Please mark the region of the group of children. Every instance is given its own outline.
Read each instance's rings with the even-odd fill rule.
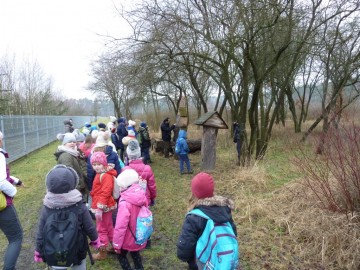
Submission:
[[[150,161],[150,156],[142,150],[136,135],[130,130],[122,139],[124,147],[124,159],[119,158],[116,150],[121,150],[110,142],[111,133],[104,126],[97,130],[96,141],[86,146],[86,141],[81,143],[79,148],[87,161],[87,186],[89,194],[85,195],[79,187],[80,180],[79,173],[69,164],[58,164],[46,175],[45,182],[47,191],[44,197],[36,239],[36,247],[34,258],[36,262],[44,261],[54,269],[65,269],[69,266],[76,270],[86,270],[86,253],[96,260],[104,260],[109,252],[116,253],[122,269],[143,269],[140,251],[146,247],[151,247],[151,239],[140,245],[135,243],[136,218],[142,206],[149,207],[155,205],[156,191],[156,186],[154,174],[151,167],[143,160]],[[206,231],[208,218],[217,223],[229,223],[236,237],[236,227],[232,219],[231,212],[234,207],[233,202],[226,198],[214,195],[214,181],[211,175],[201,172],[194,177],[191,182],[191,190],[192,194],[189,211],[195,209],[205,214],[205,217],[194,212],[189,212],[184,222],[177,245],[178,249],[177,254],[178,258],[188,263],[190,269],[207,269],[209,262],[205,263],[197,255],[199,237]],[[78,239],[71,239],[78,244],[70,265],[60,264],[66,260],[52,253],[45,247],[47,231],[49,220],[72,215],[63,213],[69,209],[76,214],[82,237],[80,242]],[[180,130],[177,153],[179,157],[180,172],[184,174],[184,162],[188,173],[192,173],[188,155],[189,150],[186,141],[186,131]],[[238,262],[233,256],[231,268],[217,267],[210,269],[238,269]],[[90,253],[86,238],[90,238],[90,246],[99,251],[94,254]],[[132,268],[127,258],[129,252],[135,268]],[[61,145],[62,150],[67,143],[75,143],[70,140]],[[112,135],[116,127],[111,127]],[[77,151],[78,147],[73,147],[72,151]],[[54,218],[53,214],[60,215]]]

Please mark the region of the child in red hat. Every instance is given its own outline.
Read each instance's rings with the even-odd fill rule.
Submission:
[[[232,218],[231,212],[234,208],[234,204],[233,201],[227,198],[220,196],[214,194],[214,181],[212,176],[205,172],[201,172],[194,176],[191,182],[191,188],[192,196],[190,200],[189,210],[198,209],[208,216],[215,223],[225,223],[229,222],[235,235],[237,235],[236,227]],[[182,227],[182,230],[179,237],[177,245],[177,257],[181,260],[187,262],[190,270],[204,269],[204,266],[196,259],[196,247],[198,240],[203,233],[207,224],[208,219],[192,213],[188,213]]]

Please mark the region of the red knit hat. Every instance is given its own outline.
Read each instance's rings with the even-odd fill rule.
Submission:
[[[211,175],[208,174],[204,172],[201,172],[196,175],[193,178],[191,182],[191,189],[192,193],[196,198],[200,199],[214,196],[214,181]]]

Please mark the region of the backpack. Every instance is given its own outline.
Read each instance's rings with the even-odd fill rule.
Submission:
[[[141,245],[145,244],[150,237],[153,231],[153,217],[152,213],[147,206],[144,205],[140,207],[140,210],[137,216],[136,223],[136,229],[135,233],[132,232],[130,228],[129,228],[131,233],[135,239],[135,243],[139,245]]]
[[[139,143],[140,146],[142,143],[142,132],[141,134],[140,130],[136,136],[136,138]]]
[[[119,198],[120,196],[120,187],[117,183],[116,181],[116,177],[114,176],[112,176],[114,181],[113,187],[112,196],[115,200]],[[102,176],[106,173],[101,173],[100,176],[100,183],[102,179]]]
[[[175,147],[175,153],[178,154],[181,152],[182,148],[181,139],[183,138],[179,138],[176,142]]]
[[[196,245],[196,261],[200,270],[233,270],[237,269],[239,265],[238,242],[231,225],[229,222],[223,223],[216,223],[199,209],[193,209],[187,214],[195,214],[208,220],[205,228]]]
[[[47,217],[43,230],[43,242],[41,255],[45,263],[51,266],[57,266],[68,267],[72,265],[79,252],[80,246],[84,241],[84,236],[78,223],[78,208],[80,207],[77,203],[76,206],[59,209],[57,209]]]

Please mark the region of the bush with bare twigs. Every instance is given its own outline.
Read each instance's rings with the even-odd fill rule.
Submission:
[[[345,123],[337,128],[331,127],[326,135],[320,137],[321,141],[315,142],[323,144],[322,150],[321,154],[313,155],[303,152],[295,158],[295,162],[304,175],[304,185],[310,189],[316,197],[323,208],[333,211],[344,213],[349,217],[353,217],[360,209],[360,128],[352,123]]]

